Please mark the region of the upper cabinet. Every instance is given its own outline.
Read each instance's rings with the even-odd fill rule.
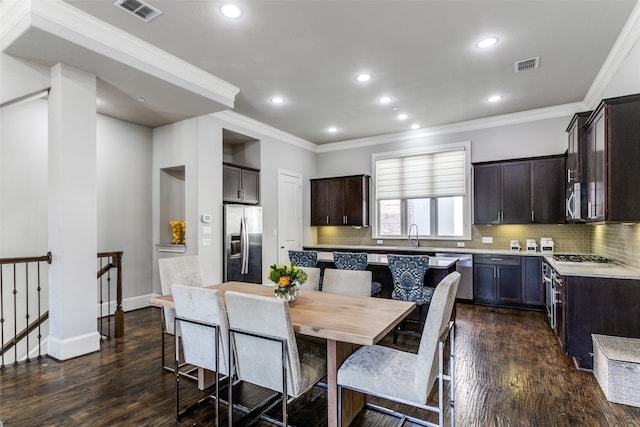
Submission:
[[[585,142],[584,125],[587,119],[592,112],[588,111],[586,112],[576,113],[573,117],[567,129],[568,137],[568,148],[566,164],[566,181],[568,185],[582,182],[584,171],[584,150]]]
[[[259,170],[246,168],[224,163],[223,166],[223,202],[232,203],[259,204]]]
[[[616,98],[604,99],[593,112],[585,123],[585,166],[586,172],[584,178],[586,197],[585,218],[589,221],[640,222],[640,199],[637,188],[640,181],[640,169],[637,165],[640,161],[640,93]]]
[[[232,131],[227,129],[223,129],[223,203],[259,204],[260,200],[260,149],[261,145],[258,139]]]
[[[539,158],[474,164],[474,224],[518,224],[541,223],[564,223],[564,188],[562,184],[565,171],[565,159],[563,155]]]
[[[316,179],[310,180],[311,188],[311,225],[334,225],[369,226],[369,195],[370,177],[366,175],[351,176]]]

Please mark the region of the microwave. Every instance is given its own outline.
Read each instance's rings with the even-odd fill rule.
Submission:
[[[567,191],[566,206],[566,217],[567,221],[576,220],[581,220],[581,185],[578,181],[577,183],[570,184]]]

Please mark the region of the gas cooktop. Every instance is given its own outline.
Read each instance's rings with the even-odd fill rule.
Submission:
[[[553,257],[556,262],[565,263],[579,263],[602,264],[606,264],[612,261],[608,259],[597,255],[586,255],[564,254],[554,254]]]

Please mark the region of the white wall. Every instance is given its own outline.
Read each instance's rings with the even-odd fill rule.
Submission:
[[[315,242],[315,236],[310,226],[310,179],[316,176],[316,154],[308,150],[285,141],[284,137],[280,138],[272,133],[266,133],[248,126],[246,127],[219,120],[220,126],[238,133],[252,137],[260,140],[260,203],[263,208],[263,277],[266,281],[270,265],[277,263],[278,259],[277,219],[278,209],[277,199],[278,179],[278,168],[300,174],[302,178],[302,225],[303,229],[302,244],[310,244]]]
[[[540,156],[564,153],[567,149],[567,136],[565,131],[571,117],[563,117],[521,124],[497,127],[487,129],[430,136],[407,140],[401,140],[382,144],[350,149],[327,152],[318,154],[318,164],[317,177],[325,177],[364,173],[371,174],[371,154],[375,153],[417,148],[417,147],[471,141],[472,162],[488,161]]]
[[[47,100],[41,99],[22,104],[11,106],[0,109],[0,257],[38,256],[46,254],[48,249],[47,240],[47,203],[48,149]]]
[[[49,67],[0,53],[0,104],[10,101],[15,99],[50,87],[50,71]]]
[[[124,311],[146,305],[148,298],[135,304],[131,299],[137,296],[147,296],[152,293],[152,260],[150,248],[152,243],[151,177],[152,145],[152,129],[104,116],[97,115],[97,173],[98,195],[98,248],[99,252],[124,251],[123,264],[123,297],[129,301],[124,304]]]
[[[146,305],[152,289],[151,284],[151,185],[152,129],[104,116],[97,115],[97,126],[98,244],[98,251],[124,251],[123,267],[125,310]],[[47,100],[36,100],[28,103],[11,106],[0,109],[0,257],[10,257],[44,255],[49,250],[47,220],[48,165],[47,161],[48,145]]]
[[[636,41],[634,46],[625,59],[616,73],[603,92],[601,99],[631,94],[640,93],[640,41]]]

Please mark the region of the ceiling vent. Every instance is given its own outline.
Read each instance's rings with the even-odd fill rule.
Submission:
[[[160,15],[162,12],[156,8],[141,0],[118,0],[115,2],[115,6],[119,7],[128,12],[147,22],[149,22],[153,19]]]
[[[537,57],[533,58],[523,60],[514,63],[514,68],[516,73],[518,72],[530,70],[534,69],[539,68],[540,57]]]

